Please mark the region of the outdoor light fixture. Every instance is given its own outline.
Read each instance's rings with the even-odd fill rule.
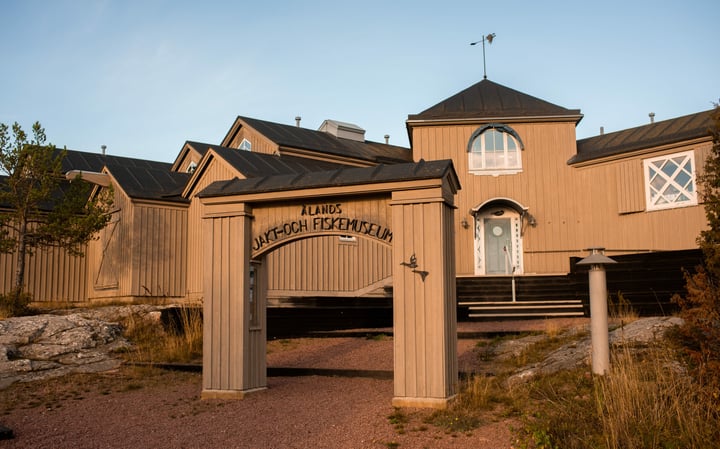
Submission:
[[[466,218],[463,218],[461,222],[461,225],[464,229],[468,229],[469,228],[469,224]]]

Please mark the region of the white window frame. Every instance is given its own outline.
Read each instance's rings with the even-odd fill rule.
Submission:
[[[683,152],[664,155],[643,160],[644,177],[646,197],[646,211],[662,210],[693,206],[698,204],[695,160],[693,150]],[[663,162],[672,162],[679,165],[669,174],[661,168],[666,166]],[[672,193],[662,193],[667,192],[668,186],[678,192],[672,198]],[[689,177],[688,181],[677,177],[683,174]],[[659,188],[655,187],[663,180],[666,181]],[[691,173],[687,172],[688,163]],[[682,194],[685,198],[677,199]],[[659,168],[658,163],[662,164]]]
[[[471,173],[477,175],[488,175],[497,176],[503,174],[514,174],[522,172],[522,153],[523,147],[521,142],[503,125],[489,126],[473,134],[468,146],[468,168]],[[504,159],[504,166],[487,167],[487,163],[486,140],[485,136],[490,132],[499,133],[502,137],[502,159]],[[510,142],[514,144],[516,155],[516,163],[511,165],[509,157],[508,158]]]
[[[240,144],[239,147],[240,150],[251,151],[252,151],[252,144],[248,139],[244,138],[243,139]]]

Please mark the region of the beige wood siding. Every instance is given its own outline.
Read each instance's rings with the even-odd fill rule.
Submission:
[[[37,249],[30,255],[26,256],[26,264],[25,281],[26,291],[32,295],[34,302],[84,302],[87,298],[86,282],[87,262],[86,257],[77,257],[68,255],[66,251],[60,248]],[[0,257],[0,293],[6,293],[13,289],[17,265],[15,253],[2,253]]]
[[[332,292],[340,294],[359,293],[373,293],[385,285],[390,283],[392,256],[389,246],[367,238],[355,237],[356,241],[351,243],[341,242],[339,236],[334,235],[309,238],[292,242],[268,254],[267,261],[271,283],[268,288],[269,297],[320,295]]]
[[[213,182],[223,180],[228,180],[238,176],[237,172],[220,159],[213,158],[203,172],[192,192],[190,197],[191,203],[188,209],[187,246],[187,278],[186,293],[189,300],[198,300],[203,298],[203,274],[204,268],[203,257],[204,253],[202,227],[202,205],[198,199],[194,197],[195,193],[199,192]]]
[[[509,198],[523,205],[537,221],[536,228],[525,225],[523,239],[524,273],[563,273],[569,271],[569,256],[585,256],[587,247],[600,246],[607,248],[609,255],[629,252],[694,248],[698,232],[705,227],[704,210],[699,206],[649,212],[645,212],[645,190],[642,159],[665,153],[674,153],[692,149],[696,151],[696,168],[700,169],[709,144],[677,146],[613,161],[581,167],[569,167],[566,162],[576,153],[575,123],[508,123],[522,138],[525,148],[522,152],[522,172],[510,175],[480,176],[468,172],[467,147],[472,134],[480,125],[415,126],[411,129],[415,160],[453,159],[462,188],[457,194],[455,223],[457,274],[474,275],[474,235],[473,218],[469,211],[486,201],[495,198]],[[466,229],[462,225],[463,218],[469,225]]]
[[[618,203],[618,213],[624,214],[643,211],[645,208],[645,194],[643,168],[642,161],[634,160],[623,160],[616,164],[616,171],[617,176],[614,180],[617,191]]]
[[[114,208],[110,222],[106,228],[99,233],[98,239],[89,242],[88,259],[88,282],[89,300],[128,297],[132,294],[131,286],[132,258],[133,242],[140,237],[133,234],[134,208],[132,202],[118,187],[114,187]]]
[[[274,154],[279,148],[276,144],[263,135],[252,129],[245,126],[243,126],[228,146],[231,148],[238,148],[243,140],[246,139],[252,144],[252,151],[255,152],[267,154]]]
[[[390,283],[392,257],[389,243],[350,232],[331,231],[332,235],[303,235],[301,239],[289,241],[274,248],[266,254],[269,282],[268,295],[272,297],[295,296],[322,296],[335,291],[338,295],[355,296],[379,293],[385,285]],[[374,196],[346,201],[332,200],[311,202],[310,205],[339,204],[343,212],[333,217],[355,218],[386,227],[391,231],[389,207],[386,200]],[[253,222],[253,238],[274,227],[283,225],[289,218],[310,220],[327,217],[327,215],[302,216],[303,203],[289,203],[282,206],[256,211]],[[354,236],[357,241],[350,243],[342,242],[339,237],[343,234]]]
[[[132,266],[133,266],[131,292],[132,296],[175,297],[184,296],[186,283],[185,276],[186,268],[187,210],[183,208],[166,207],[155,205],[136,205],[133,233],[136,236],[132,243],[133,247]]]

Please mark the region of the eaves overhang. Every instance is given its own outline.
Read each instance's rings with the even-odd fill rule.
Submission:
[[[434,187],[443,187],[453,194],[460,190],[460,184],[451,160],[428,161],[421,161],[417,163],[382,165],[371,167],[357,167],[326,171],[245,179],[214,182],[196,196],[206,199],[234,196],[241,196],[248,200],[261,200],[270,196],[279,196],[285,199],[305,197],[315,195],[330,195],[354,193],[362,194],[390,192],[400,187],[407,189]]]

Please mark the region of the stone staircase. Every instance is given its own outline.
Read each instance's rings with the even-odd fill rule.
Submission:
[[[514,277],[515,287],[515,297],[513,302],[513,278],[509,276],[486,276],[482,277],[465,277],[457,279],[458,318],[467,320],[500,319],[525,319],[555,317],[586,317],[586,308],[581,297],[576,294],[576,287],[572,277],[564,276],[518,276]]]

